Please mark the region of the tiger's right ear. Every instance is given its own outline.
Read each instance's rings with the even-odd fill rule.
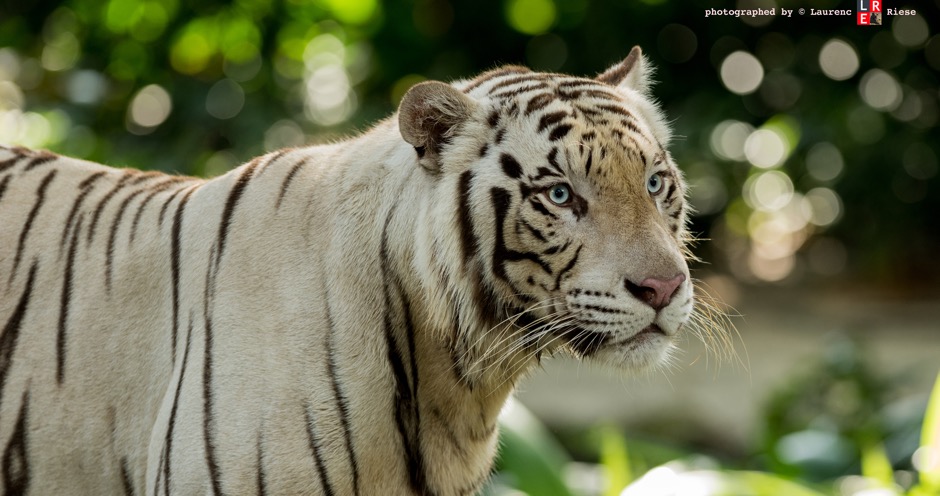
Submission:
[[[624,60],[608,69],[604,72],[598,75],[595,80],[614,86],[620,87],[629,88],[644,94],[648,94],[650,83],[651,70],[639,46],[634,46]]]
[[[442,145],[447,143],[460,127],[473,113],[477,104],[464,93],[445,83],[434,81],[426,81],[418,84],[410,88],[403,97],[399,106],[399,127],[403,139],[414,147],[418,155],[420,164],[426,169],[432,172],[438,172],[440,168],[439,158]]]

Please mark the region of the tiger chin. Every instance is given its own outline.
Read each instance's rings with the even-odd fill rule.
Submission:
[[[593,79],[502,67],[461,82],[421,82],[406,93],[396,115],[358,137],[330,145],[279,150],[210,180],[115,168],[20,148],[0,148],[0,439],[3,494],[392,494],[459,495],[476,493],[489,478],[497,448],[497,417],[516,381],[546,355],[565,353],[635,371],[660,362],[689,318],[694,302],[684,251],[687,211],[682,176],[666,149],[671,132],[649,94],[648,67],[638,47],[622,61]]]

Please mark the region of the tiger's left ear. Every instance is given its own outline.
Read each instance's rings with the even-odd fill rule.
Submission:
[[[645,95],[648,94],[650,83],[650,70],[639,46],[634,46],[625,59],[621,62],[611,67],[595,78],[598,81],[614,86],[632,89]]]
[[[419,158],[419,163],[430,172],[440,172],[440,153],[442,145],[448,143],[464,122],[472,116],[477,104],[464,93],[445,83],[434,81],[426,81],[418,84],[409,89],[403,97],[399,106],[399,125],[401,134],[405,141],[414,146]]]

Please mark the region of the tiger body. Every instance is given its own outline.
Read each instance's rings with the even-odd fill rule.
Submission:
[[[424,83],[405,96],[398,115],[348,142],[272,152],[211,181],[119,169],[22,149],[0,149],[0,445],[4,494],[474,494],[488,478],[497,447],[497,416],[518,378],[545,354],[562,350],[632,369],[658,363],[692,310],[692,294],[682,253],[685,216],[682,179],[663,146],[669,136],[661,117],[645,95],[641,56],[636,52],[595,81],[505,67],[453,85]],[[655,281],[678,281],[664,297]],[[664,181],[657,197],[650,187],[652,174]],[[565,190],[568,203],[552,204]]]

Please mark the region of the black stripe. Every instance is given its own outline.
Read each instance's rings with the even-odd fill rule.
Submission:
[[[215,262],[215,269],[217,270],[224,255],[226,241],[228,232],[235,209],[242,195],[258,164],[254,163],[247,166],[246,168],[236,180],[226,201],[222,215],[220,225],[218,236],[216,257]]]
[[[0,199],[1,201],[5,192],[9,182],[10,182],[12,175],[6,175],[0,182]]]
[[[17,154],[17,155],[4,161],[0,162],[0,173],[12,168],[21,160],[25,158],[26,156],[22,154]],[[8,150],[9,151],[14,151],[16,154],[16,150]]]
[[[636,125],[636,124],[631,121],[630,121],[625,120],[621,123],[626,127],[632,132],[640,135],[648,141],[650,140],[644,135],[643,134]]]
[[[525,109],[524,114],[526,117],[535,111],[540,110],[548,105],[557,98],[556,96],[550,93],[542,93],[531,98],[528,102]]]
[[[105,195],[99,202],[94,211],[87,236],[87,243],[91,243],[93,239],[99,219],[105,207],[132,176],[128,171],[124,171],[122,176],[118,182]]]
[[[484,157],[487,153],[489,148],[489,144],[488,143],[484,143],[481,147],[479,152],[480,158]],[[0,191],[1,194],[3,192],[1,191]]]
[[[222,495],[219,467],[215,455],[215,447],[212,435],[213,396],[212,387],[212,362],[213,328],[210,304],[210,298],[214,292],[214,279],[211,275],[215,272],[211,268],[206,271],[206,278],[203,298],[204,304],[204,331],[205,337],[203,367],[203,430],[207,465],[211,482],[212,495]],[[218,255],[214,250],[210,252],[209,267],[216,263]]]
[[[545,237],[542,232],[524,220],[520,220],[520,222],[534,237],[540,241],[545,242],[547,241]],[[548,253],[547,252],[542,253]]]
[[[2,335],[0,335],[0,404],[2,404],[2,394],[5,389],[7,376],[11,365],[23,319],[27,311],[32,294],[33,287],[37,266],[35,261],[30,269],[26,285],[18,303],[3,329]]]
[[[321,448],[319,440],[314,430],[314,419],[311,414],[309,406],[305,406],[304,410],[306,431],[308,436],[309,447],[316,466],[319,479],[324,492],[328,496],[334,496],[334,491],[322,459]]]
[[[411,488],[415,493],[423,495],[431,494],[427,482],[420,442],[420,415],[417,395],[418,389],[417,367],[414,358],[414,332],[411,322],[410,309],[402,299],[402,292],[396,275],[391,273],[388,249],[388,228],[395,211],[394,207],[387,216],[382,234],[380,253],[380,265],[383,287],[385,306],[383,323],[387,349],[387,359],[392,370],[395,383],[395,392],[392,403],[403,449]],[[404,321],[397,326],[404,328],[411,357],[411,383],[406,371],[401,348],[396,337],[396,323],[393,315],[392,288],[393,284],[397,290],[396,294],[402,307],[398,320]]]
[[[328,327],[326,349],[328,357],[328,374],[330,378],[332,389],[337,403],[340,416],[340,420],[343,430],[345,445],[350,464],[352,470],[354,495],[359,495],[359,474],[358,461],[354,451],[349,422],[349,408],[348,401],[339,382],[336,360],[333,348],[333,338],[335,330],[330,308],[328,301],[326,304],[326,317]]]
[[[30,397],[28,388],[23,394],[20,408],[15,426],[11,437],[4,450],[2,462],[2,473],[6,495],[23,495],[28,492],[30,481],[30,467],[28,457],[28,445],[27,434],[29,430],[28,425],[29,405]]]
[[[534,182],[538,181],[546,177],[557,177],[564,178],[564,176],[557,173],[551,169],[544,167],[540,167],[536,169],[537,175],[529,179]]]
[[[270,158],[264,161],[264,164],[260,164],[260,163],[265,156],[259,157],[254,160],[259,163],[259,169],[256,177],[260,177],[269,167],[271,165],[279,159],[290,152],[294,151],[294,148],[284,148],[272,153]]]
[[[672,218],[677,219],[680,217],[683,211],[683,206],[681,203],[678,208],[673,212],[670,215]]]
[[[73,232],[64,270],[63,286],[60,298],[60,308],[57,331],[56,345],[57,359],[56,379],[58,386],[64,382],[64,378],[66,351],[66,328],[68,319],[72,290],[74,266],[76,256],[79,243],[79,235],[85,214],[82,214],[77,222],[76,228]]]
[[[510,192],[504,189],[495,187],[490,190],[491,194],[491,200],[495,215],[495,239],[492,260],[492,269],[497,278],[510,282],[505,267],[506,262],[526,260],[536,263],[547,273],[551,273],[550,267],[536,253],[514,251],[505,246],[504,226],[511,201]]]
[[[76,198],[70,211],[64,226],[60,242],[60,255],[64,251],[69,239],[69,233],[76,215],[78,214],[81,205],[86,197],[90,194],[92,190],[91,186],[99,179],[107,173],[103,171],[101,171],[91,175],[81,182],[78,187],[81,191]]]
[[[559,122],[569,114],[565,111],[555,111],[544,115],[540,118],[537,130],[540,133],[549,127]]]
[[[125,496],[133,496],[135,494],[128,466],[126,457],[122,457],[120,469],[121,471],[123,492]]]
[[[602,85],[596,81],[592,79],[587,79],[574,77],[569,79],[564,80],[557,83],[558,88],[567,89],[579,88],[587,86],[597,87]]]
[[[184,379],[187,365],[193,327],[193,317],[191,314],[187,331],[186,342],[183,352],[179,379],[176,385],[173,402],[171,408],[167,431],[165,439],[165,458],[163,468],[163,477],[165,494],[170,495],[170,490],[172,451],[172,445],[180,394]]]
[[[599,104],[594,106],[594,108],[623,116],[632,119],[634,118],[633,114],[624,108],[618,105],[606,104]]]
[[[674,194],[677,188],[676,183],[672,182],[670,185],[668,190],[666,194],[666,198],[674,198]]]
[[[290,170],[282,183],[279,195],[275,206],[278,210],[289,187],[295,176],[302,166],[308,163],[308,158],[305,157],[296,163]]]
[[[176,210],[171,231],[171,271],[173,303],[172,310],[173,314],[172,335],[172,339],[171,343],[173,360],[176,361],[177,349],[178,333],[180,326],[179,319],[180,297],[181,248],[182,228],[182,219],[185,207],[195,189],[190,189],[182,198]]]
[[[20,235],[17,250],[14,257],[13,267],[8,280],[8,285],[11,284],[17,272],[18,267],[21,262],[24,248],[27,239],[33,223],[45,199],[47,188],[57,173],[54,169],[44,177],[37,191],[37,199],[28,216]]]
[[[569,207],[572,212],[578,220],[584,217],[588,212],[588,202],[582,197],[578,195],[573,195],[572,205]]]
[[[500,118],[500,114],[498,109],[494,109],[489,115],[487,119],[487,122],[490,128],[494,128],[498,125]]]
[[[116,241],[116,237],[121,221],[130,202],[135,198],[145,192],[145,190],[139,190],[127,196],[118,207],[118,211],[114,218],[110,227],[106,252],[106,261],[105,265],[106,269],[105,280],[106,291],[110,293],[113,270],[114,246]]]
[[[137,208],[131,227],[130,242],[133,243],[139,222],[144,211],[148,204],[152,201],[155,196],[164,191],[174,184],[185,181],[189,178],[177,177],[172,177],[162,182],[151,186],[150,192]]]
[[[545,76],[537,73],[529,73],[515,77],[511,77],[498,82],[489,88],[488,92],[491,96],[499,89],[518,84],[529,83],[529,82],[536,83],[545,79]]]
[[[169,207],[176,198],[176,197],[189,188],[189,185],[183,185],[179,188],[178,188],[169,195],[161,206],[158,217],[158,225],[162,227],[164,220],[165,216],[169,209]]]
[[[547,156],[547,160],[550,166],[558,172],[562,176],[564,176],[564,172],[563,172],[559,163],[557,159],[558,153],[558,148],[553,148]]]
[[[559,93],[561,98],[567,101],[580,99],[585,100],[589,98],[593,98],[598,99],[615,102],[620,102],[619,98],[606,91],[595,89],[580,89],[582,90],[568,91],[560,91]]]
[[[468,93],[474,89],[492,80],[502,76],[506,76],[512,74],[526,74],[531,72],[529,69],[517,66],[509,66],[490,71],[481,75],[472,81],[462,90],[464,93]]]
[[[461,174],[458,185],[458,189],[459,209],[458,210],[461,233],[461,243],[464,261],[467,261],[476,255],[478,248],[478,241],[474,231],[474,227],[471,208],[471,189],[473,178],[473,174],[472,170],[467,170]]]
[[[504,280],[508,280],[504,264],[506,260],[506,253],[509,250],[505,247],[504,232],[504,227],[505,217],[509,207],[511,197],[509,192],[501,188],[495,187],[490,190],[491,196],[491,201],[495,214],[495,240],[492,258],[492,270],[497,277]]]
[[[560,245],[551,246],[543,251],[542,254],[548,255],[552,255],[566,250],[570,244],[570,240]]]
[[[581,249],[584,245],[580,245],[577,249],[572,257],[569,261],[559,272],[556,277],[555,286],[554,290],[558,290],[560,287],[560,283],[563,276],[568,272],[574,268],[578,260]]]
[[[257,468],[256,481],[258,496],[266,496],[268,492],[267,485],[267,475],[264,468],[263,458],[264,460],[263,451],[262,433],[259,431],[256,447],[256,458]],[[263,429],[263,424],[261,428]]]
[[[45,152],[41,155],[31,159],[24,168],[22,172],[27,172],[39,166],[54,161],[59,156]]]
[[[549,141],[556,141],[566,136],[570,130],[571,130],[572,126],[568,124],[563,124],[558,126],[553,129],[549,136]]]
[[[494,144],[498,145],[501,144],[505,136],[506,132],[506,128],[504,127],[505,128],[500,128],[496,133],[494,137]]]
[[[537,198],[534,197],[529,199],[529,203],[533,208],[535,210],[541,214],[549,217],[555,219],[559,218],[555,214],[549,211]]]
[[[503,153],[500,157],[500,162],[504,173],[512,179],[518,179],[522,174],[522,167],[516,159],[507,153]]]
[[[586,176],[590,175],[593,159],[593,149],[589,149],[588,155],[585,166],[585,176]]]
[[[154,178],[166,176],[162,173],[157,171],[147,171],[149,172],[135,173],[135,178],[129,182],[129,185],[138,185],[147,181]]]
[[[514,99],[525,93],[538,90],[543,90],[549,88],[546,83],[540,81],[536,81],[531,84],[524,85],[517,88],[508,89],[497,93],[492,93],[491,97],[495,99]]]

